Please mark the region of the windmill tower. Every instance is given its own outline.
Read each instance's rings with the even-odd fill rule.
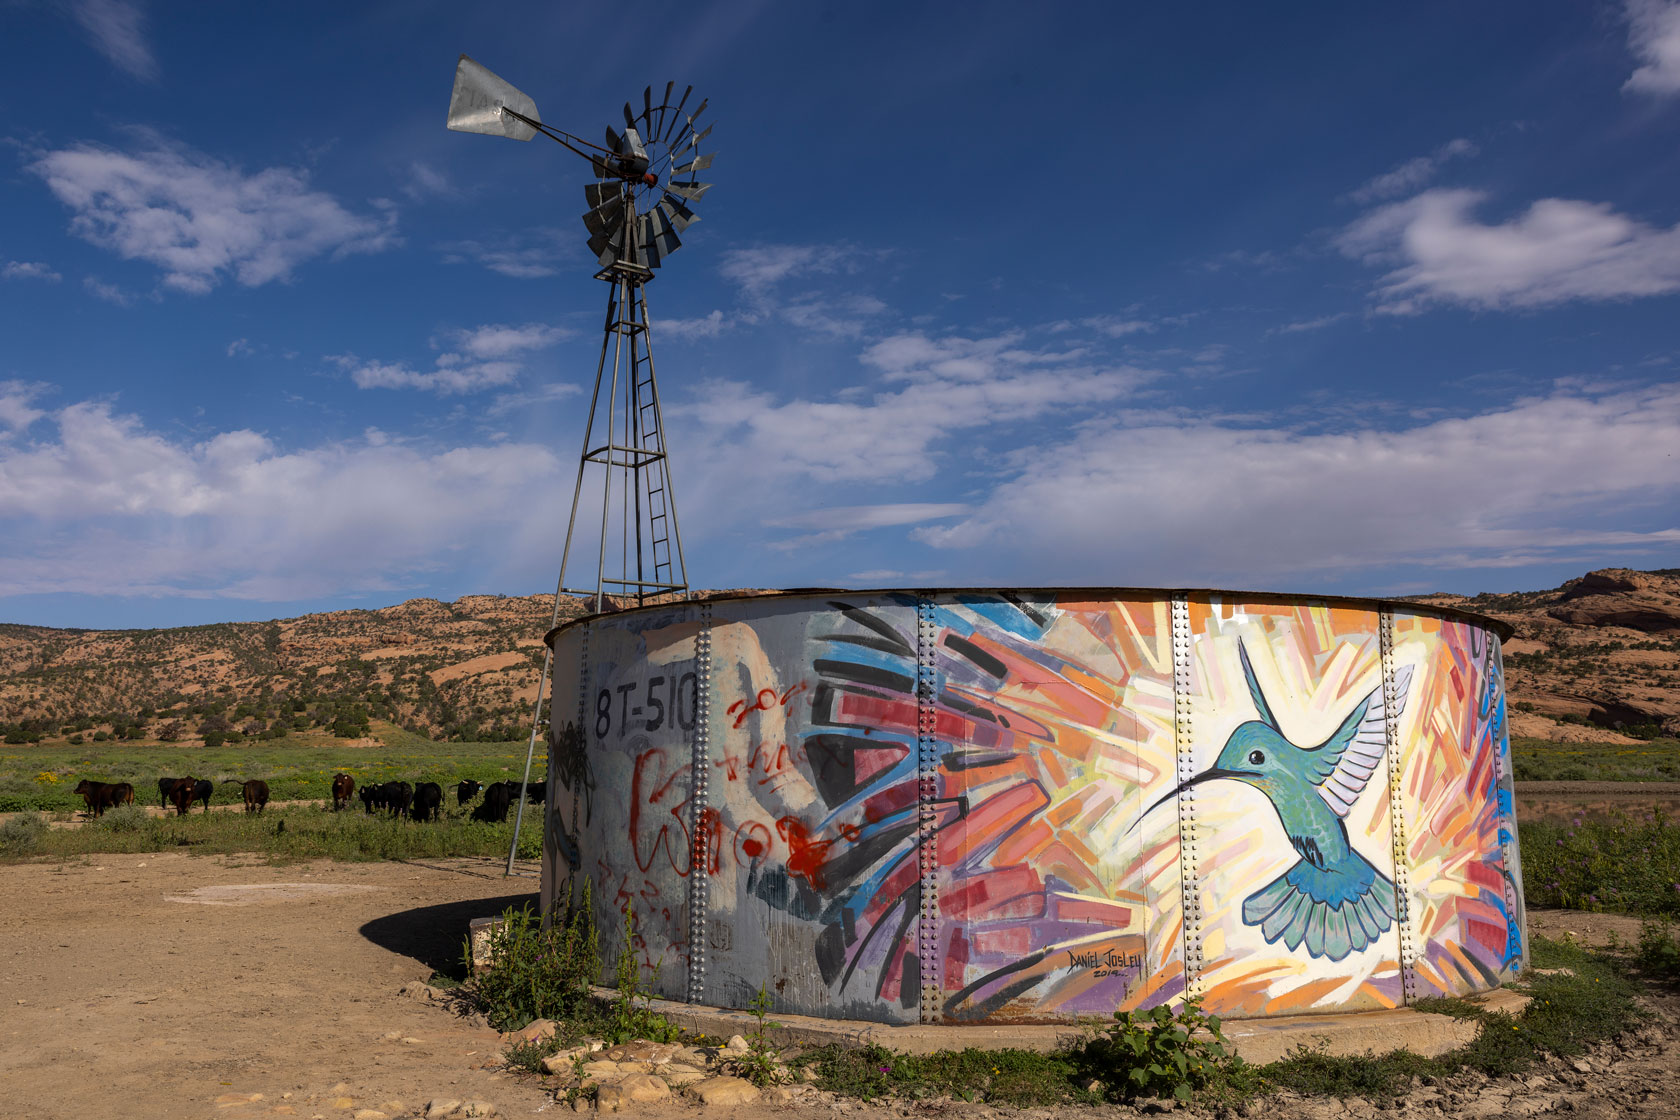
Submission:
[[[668,84],[657,106],[647,86],[640,111],[626,101],[621,132],[608,125],[603,147],[541,122],[534,100],[464,54],[458,62],[447,120],[448,129],[527,141],[540,132],[587,161],[596,181],[585,185],[587,243],[599,266],[594,278],[609,284],[601,350],[584,432],[550,626],[557,625],[563,595],[592,595],[596,612],[603,610],[609,594],[643,605],[657,596],[687,595],[688,583],[654,364],[645,289],[667,257],[681,246],[680,235],[697,219],[691,208],[711,186],[696,180],[715,158],[699,150],[712,128],[696,129],[707,101],[688,111],[691,85],[673,105],[674,81]],[[567,573],[575,536],[594,527],[578,524],[591,467],[600,467],[600,504],[594,588],[568,588]],[[547,653],[539,684],[521,789],[526,787],[542,722],[543,692],[551,670],[552,651]],[[515,848],[525,800],[521,796],[514,841]],[[513,871],[514,847],[509,847],[508,872]]]

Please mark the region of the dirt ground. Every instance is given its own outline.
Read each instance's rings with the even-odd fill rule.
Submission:
[[[234,1120],[294,1116],[302,1120],[412,1116],[437,1098],[489,1100],[507,1117],[567,1111],[533,1081],[483,1067],[500,1046],[496,1032],[399,992],[403,985],[455,963],[468,921],[533,898],[534,878],[503,878],[499,860],[457,860],[269,865],[258,858],[167,855],[101,855],[77,861],[0,866],[0,1114],[47,1118],[215,1116]],[[1503,1083],[1474,1079],[1416,1093],[1391,1114],[1403,1117],[1538,1115],[1663,1117],[1680,1115],[1680,1038],[1670,1029],[1633,1045],[1603,1047],[1586,1068],[1553,1061],[1543,1075]],[[832,1116],[837,1111],[886,1118],[959,1114],[981,1120],[1065,1120],[1066,1110],[1012,1110],[934,1102],[877,1106],[835,1100],[800,1106],[756,1106],[729,1113],[731,1120],[770,1120],[793,1113]],[[1602,945],[1611,930],[1625,943],[1637,935],[1638,921],[1617,916],[1536,910],[1532,929]],[[1371,1102],[1309,1100],[1285,1095],[1243,1109],[1253,1120],[1378,1114]],[[644,1111],[645,1116],[702,1116],[697,1106],[673,1101]],[[1655,1001],[1671,1023],[1680,1000],[1666,992]],[[1089,1114],[1109,1118],[1150,1112],[1118,1106]]]
[[[352,1116],[356,1109],[378,1109],[394,1117],[438,1097],[490,1100],[511,1116],[558,1108],[549,1095],[508,1075],[476,1068],[499,1047],[496,1033],[399,994],[400,987],[458,959],[467,921],[533,898],[535,878],[504,878],[495,860],[269,865],[254,857],[210,858],[173,854],[99,856],[68,863],[0,865],[0,1113],[53,1118],[187,1116]],[[262,1099],[242,1106],[229,1102],[254,1094]]]

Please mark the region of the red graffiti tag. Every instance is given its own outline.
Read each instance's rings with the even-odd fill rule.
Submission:
[[[670,837],[671,823],[662,820],[650,841],[643,836],[642,809],[669,806],[669,813],[682,833],[682,849],[688,849],[689,839],[683,818],[686,799],[673,803],[684,791],[672,788],[682,769],[665,774],[665,752],[658,747],[638,754],[635,764],[629,810],[629,837],[638,868],[644,873],[648,872],[662,847],[673,870],[683,876],[687,876],[690,859],[686,857],[679,861]],[[653,773],[647,773],[651,762]]]
[[[722,818],[718,810],[710,807],[700,810],[698,828],[691,850],[691,868],[701,868],[708,874],[717,874],[721,868]]]
[[[843,824],[839,825],[839,836],[832,840],[812,839],[805,825],[797,817],[787,816],[777,821],[777,832],[787,844],[790,850],[786,865],[789,873],[804,878],[814,891],[826,890],[826,878],[824,872],[828,851],[840,838],[855,843],[861,833],[855,825]]]
[[[755,711],[768,712],[779,706],[786,706],[791,698],[806,691],[809,686],[803,681],[778,694],[774,689],[760,689],[752,700],[738,700],[729,706],[727,714],[735,716],[733,727],[740,728],[747,718]]]

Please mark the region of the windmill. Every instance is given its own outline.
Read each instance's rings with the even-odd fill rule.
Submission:
[[[594,277],[609,284],[601,350],[585,429],[556,590],[552,626],[557,625],[563,595],[593,595],[596,612],[603,610],[608,592],[644,603],[656,596],[686,594],[688,587],[651,347],[645,288],[657,269],[681,245],[680,236],[697,218],[690,207],[711,187],[696,178],[715,158],[699,150],[712,128],[696,129],[708,102],[689,108],[692,85],[673,103],[674,81],[655,105],[652,85],[644,90],[639,113],[631,102],[624,103],[622,131],[607,125],[604,147],[541,122],[534,100],[464,54],[459,59],[447,119],[448,129],[527,141],[540,132],[587,161],[596,181],[585,185],[587,244],[599,267]],[[594,589],[567,589],[566,577],[586,474],[592,464],[602,468],[600,527]],[[540,729],[543,694],[552,666],[552,650],[548,651],[539,683],[521,791],[525,790]],[[506,869],[511,873],[526,798],[521,796]]]

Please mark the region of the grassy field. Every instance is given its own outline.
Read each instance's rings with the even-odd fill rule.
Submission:
[[[1599,743],[1562,743],[1547,740],[1512,738],[1513,774],[1518,781],[1624,781],[1629,782],[1680,781],[1680,739],[1657,739],[1635,745]]]
[[[80,810],[83,801],[72,792],[81,779],[133,783],[138,801],[157,805],[156,780],[163,776],[194,776],[217,784],[213,804],[239,800],[236,787],[221,789],[222,782],[255,778],[269,783],[271,801],[329,799],[331,776],[340,771],[350,774],[359,786],[388,780],[435,781],[446,788],[446,801],[453,802],[452,786],[463,778],[489,782],[521,777],[525,755],[525,743],[436,743],[390,727],[380,732],[382,747],[353,747],[325,733],[212,748],[102,743],[74,745],[0,746],[0,812]],[[541,744],[533,766],[532,781],[545,775]]]

